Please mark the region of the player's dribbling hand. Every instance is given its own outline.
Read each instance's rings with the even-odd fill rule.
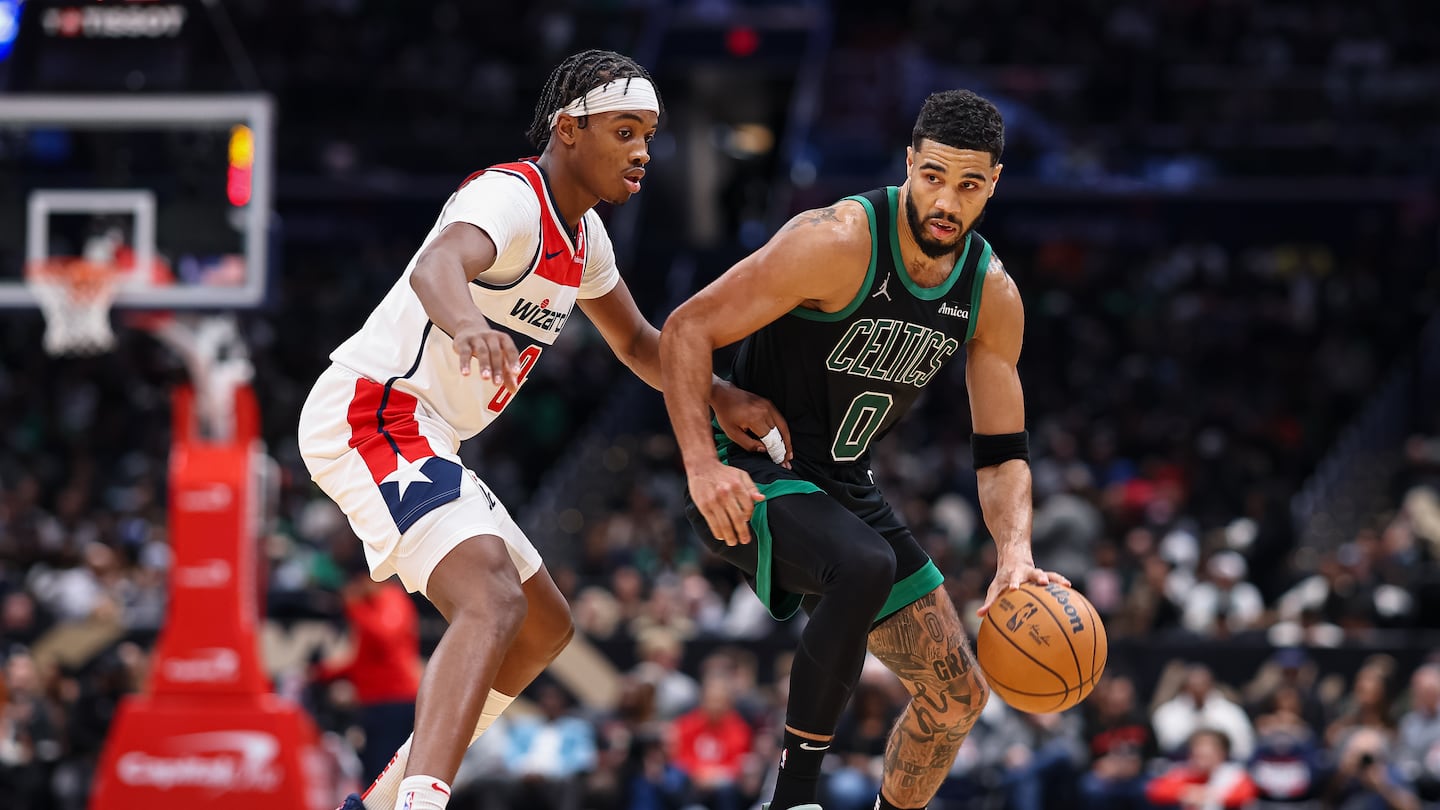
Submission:
[[[495,379],[513,394],[519,388],[519,355],[511,336],[490,327],[481,318],[479,323],[469,323],[456,330],[453,340],[453,348],[458,356],[460,373],[466,377],[471,373],[472,364],[478,368],[481,378],[486,380]]]
[[[704,515],[713,536],[729,546],[750,542],[749,520],[756,502],[765,500],[746,471],[725,465],[716,460],[696,470],[687,470],[690,494],[700,512]]]
[[[1054,582],[1070,588],[1071,582],[1061,574],[1045,571],[1028,562],[1007,563],[1003,561],[998,565],[996,574],[987,592],[986,601],[977,611],[977,615],[982,617],[987,614],[991,606],[1000,595],[1006,591],[1014,589],[1027,582],[1043,586]]]
[[[771,459],[788,469],[793,456],[792,444],[787,422],[771,401],[737,387],[725,380],[714,385],[711,396],[711,405],[719,425],[726,435],[739,446],[756,453],[769,453],[765,437],[773,431],[778,431],[780,459],[772,452]]]

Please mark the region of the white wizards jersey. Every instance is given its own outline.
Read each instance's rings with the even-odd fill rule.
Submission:
[[[473,301],[493,327],[511,335],[518,349],[522,383],[546,347],[553,344],[578,298],[597,298],[611,291],[619,279],[611,243],[596,212],[587,211],[573,236],[559,214],[541,169],[533,160],[496,165],[473,175],[451,196],[419,251],[365,324],[330,355],[332,361],[383,385],[385,397],[396,388],[423,401],[454,430],[459,442],[486,428],[513,399],[497,380],[484,380],[478,372],[463,376],[450,337],[432,322],[409,283],[419,255],[451,222],[467,222],[485,230],[497,247],[497,261],[468,286]]]

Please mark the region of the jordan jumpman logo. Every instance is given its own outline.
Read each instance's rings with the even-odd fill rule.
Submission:
[[[891,277],[887,273],[880,287],[870,298],[877,298],[882,295],[888,300],[892,300],[888,291],[888,284]]]

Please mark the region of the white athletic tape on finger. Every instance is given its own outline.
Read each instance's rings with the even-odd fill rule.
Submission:
[[[768,433],[761,439],[769,456],[775,464],[780,464],[784,462],[786,454],[786,447],[777,427],[772,427]]]

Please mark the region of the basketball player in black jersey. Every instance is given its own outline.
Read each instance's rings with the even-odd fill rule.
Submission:
[[[1017,288],[984,238],[973,230],[1000,178],[1004,123],[993,104],[966,90],[938,92],[926,100],[914,126],[904,185],[871,191],[795,217],[771,240],[673,312],[662,333],[663,388],[688,475],[691,523],[714,551],[742,570],[774,617],[785,619],[804,603],[810,616],[794,660],[782,758],[772,809],[815,808],[820,763],[862,665],[866,647],[902,678],[913,698],[889,737],[878,808],[924,808],[933,797],[989,696],[956,610],[943,587],[943,577],[878,490],[868,467],[869,447],[899,420],[945,363],[964,352],[979,493],[984,519],[998,546],[998,569],[979,613],[984,614],[999,593],[1023,583],[1069,582],[1034,565],[1030,542],[1032,503],[1023,395],[1016,368],[1023,334],[1023,309]],[[713,350],[741,340],[732,382],[773,401],[789,422],[793,456],[788,466],[737,446],[711,424],[707,405]]]

